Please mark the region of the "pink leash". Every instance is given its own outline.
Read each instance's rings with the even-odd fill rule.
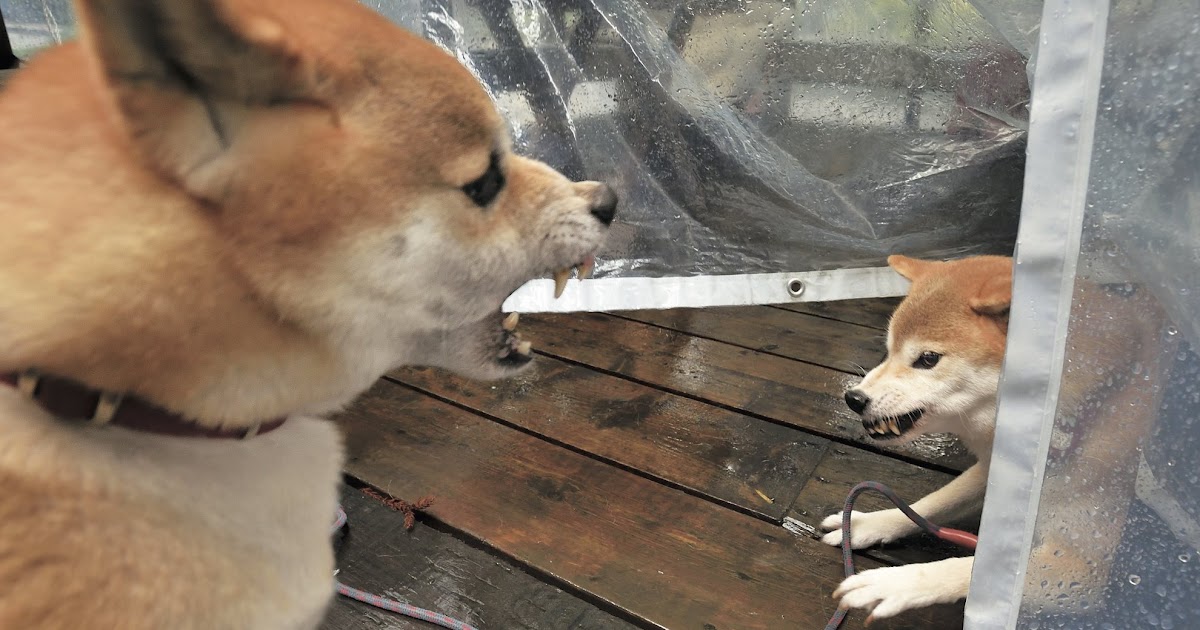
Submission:
[[[475,628],[463,622],[438,613],[355,589],[335,580],[336,590],[338,594],[386,611],[392,612],[431,623],[452,630],[476,630]],[[347,522],[347,515],[339,505],[331,534],[340,530]]]

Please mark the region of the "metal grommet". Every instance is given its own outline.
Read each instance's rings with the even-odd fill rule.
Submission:
[[[793,278],[788,281],[787,286],[788,293],[794,298],[800,297],[805,292],[805,284],[803,280],[798,278]]]

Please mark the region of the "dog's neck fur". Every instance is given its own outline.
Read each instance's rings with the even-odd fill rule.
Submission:
[[[995,397],[989,402],[983,402],[960,418],[960,427],[954,432],[977,460],[986,466],[990,462],[995,432],[995,418],[997,407]]]
[[[112,214],[92,207],[47,207],[56,197],[40,198],[37,204],[2,203],[5,227],[0,232],[0,289],[6,297],[0,307],[0,372],[16,372],[31,368],[83,382],[98,389],[135,393],[208,426],[252,426],[255,422],[296,413],[323,413],[342,405],[391,365],[348,365],[347,351],[322,337],[321,331],[283,324],[274,308],[231,263],[231,245],[220,240],[196,200],[136,162],[118,130],[78,110],[103,107],[98,97],[81,82],[46,83],[54,69],[44,67],[38,83],[23,83],[19,74],[6,90],[44,91],[44,109],[0,107],[8,131],[0,137],[0,151],[12,155],[20,148],[24,163],[18,168],[12,160],[0,161],[0,176],[7,188],[3,201],[38,198],[34,187],[59,186],[106,190],[99,203],[123,205],[124,211]],[[41,64],[61,66],[59,76],[69,76],[66,66],[83,63],[76,44],[47,53]],[[46,243],[34,251],[44,256],[11,259],[2,253],[31,250],[10,245],[26,239]],[[79,182],[79,175],[98,172],[94,169],[75,167],[76,161],[107,164],[104,181]],[[42,177],[35,181],[15,175],[30,172],[32,161],[41,164]],[[70,151],[62,147],[62,128],[72,129]],[[57,173],[69,174],[70,181],[55,181]]]

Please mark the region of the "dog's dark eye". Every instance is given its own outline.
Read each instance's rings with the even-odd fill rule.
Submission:
[[[912,367],[919,369],[930,369],[936,366],[942,356],[940,353],[932,352],[924,352],[913,362]]]
[[[505,178],[499,167],[499,157],[498,153],[492,153],[488,168],[482,176],[462,187],[462,191],[478,206],[485,207],[491,203],[499,193],[505,184]]]

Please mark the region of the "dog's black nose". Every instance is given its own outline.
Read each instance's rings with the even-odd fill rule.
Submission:
[[[857,390],[852,389],[846,391],[844,398],[846,403],[851,410],[860,415],[865,411],[870,402],[869,397]]]
[[[615,216],[616,209],[619,199],[615,192],[607,184],[601,184],[595,195],[591,209],[591,214],[605,225],[610,225]]]

